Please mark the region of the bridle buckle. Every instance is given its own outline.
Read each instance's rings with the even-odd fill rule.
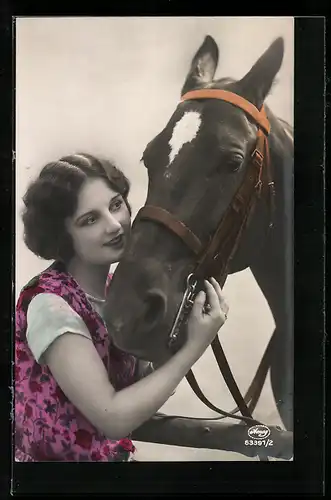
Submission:
[[[259,179],[255,186],[255,188],[257,192],[258,196],[260,196],[262,189],[263,184],[261,179]]]
[[[259,168],[262,168],[263,166],[264,157],[262,153],[257,149],[255,149],[252,154],[252,159],[254,163],[258,165]]]

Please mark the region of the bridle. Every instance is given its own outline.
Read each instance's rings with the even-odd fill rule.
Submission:
[[[243,110],[257,126],[257,134],[255,147],[252,153],[242,181],[233,198],[218,225],[214,234],[207,243],[203,244],[197,236],[187,226],[168,211],[158,206],[145,205],[139,211],[135,219],[148,219],[163,225],[171,232],[177,235],[195,255],[195,263],[187,279],[186,289],[169,336],[169,342],[170,348],[175,342],[179,332],[191,308],[199,286],[199,280],[205,277],[215,276],[222,288],[227,277],[230,263],[236,252],[240,239],[264,187],[269,187],[271,216],[269,227],[272,227],[272,214],[274,210],[275,189],[271,174],[268,139],[270,131],[270,125],[263,106],[259,109],[242,97],[229,91],[218,89],[201,89],[191,91],[182,96],[181,101],[200,99],[219,99],[227,102]],[[254,378],[245,396],[242,396],[234,378],[217,335],[211,345],[217,362],[226,383],[238,407],[231,412],[226,412],[213,405],[205,396],[199,387],[191,369],[186,376],[191,387],[200,400],[210,408],[225,417],[235,418],[243,421],[249,425],[261,424],[251,416],[259,398],[270,366],[269,360],[272,343],[271,338]],[[241,416],[234,415],[240,411]]]

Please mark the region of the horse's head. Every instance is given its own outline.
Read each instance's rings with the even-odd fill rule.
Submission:
[[[181,101],[165,127],[146,147],[142,159],[148,171],[148,190],[146,205],[162,208],[188,228],[205,247],[217,229],[218,225],[242,183],[251,164],[252,154],[256,146],[258,127],[255,121],[239,107],[220,99],[199,98]],[[184,292],[187,277],[198,257],[188,242],[171,231],[169,219],[166,225],[138,216],[133,225],[131,243],[127,253],[117,267],[107,300],[106,320],[111,336],[118,347],[145,359],[161,362],[171,355],[168,345],[168,337]],[[222,89],[240,96],[260,110],[281,66],[284,48],[282,38],[275,40],[244,77],[238,81],[227,79],[213,80],[218,61],[218,49],[214,40],[208,35],[194,57],[182,89],[182,96],[193,90],[202,89]],[[179,337],[184,341],[184,334]]]

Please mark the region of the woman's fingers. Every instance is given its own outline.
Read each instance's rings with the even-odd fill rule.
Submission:
[[[196,297],[194,302],[193,309],[194,314],[199,315],[204,313],[215,317],[221,313],[226,320],[229,308],[226,302],[221,288],[217,281],[213,277],[209,280],[211,281],[205,280],[204,281],[206,292],[200,291]]]
[[[222,304],[225,300],[222,290],[219,284],[215,278],[211,276],[210,281],[213,286],[214,287],[219,299],[220,304],[222,305]]]
[[[215,278],[212,277],[211,276],[210,281],[212,284],[213,285],[218,297],[220,306],[223,312],[227,315],[229,308],[228,304],[226,302],[225,297],[221,288],[221,287]]]
[[[194,301],[193,308],[192,306],[192,311],[196,316],[200,316],[202,313],[206,298],[206,294],[204,291],[200,291],[197,295]]]
[[[208,280],[204,280],[205,285],[208,299],[207,300],[211,308],[211,313],[214,309],[216,311],[220,309],[220,304],[217,292],[213,286]]]
[[[229,307],[226,302],[225,297],[224,295],[221,287],[217,280],[214,278],[210,278],[210,281],[214,287],[218,297],[221,307],[225,313],[227,313],[229,309]]]

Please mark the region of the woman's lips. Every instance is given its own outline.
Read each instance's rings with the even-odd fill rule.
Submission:
[[[108,242],[104,244],[104,246],[115,247],[119,247],[123,246],[124,240],[123,234],[119,235]]]

